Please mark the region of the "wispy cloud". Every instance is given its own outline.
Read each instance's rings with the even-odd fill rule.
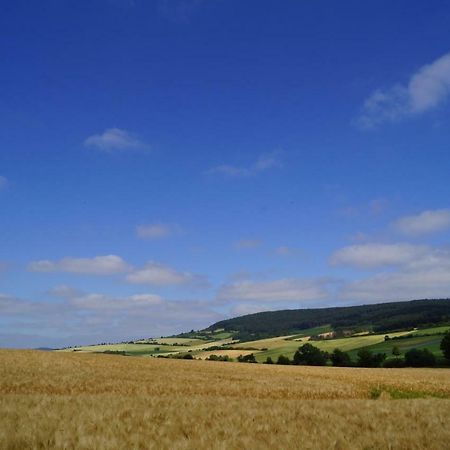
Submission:
[[[210,169],[205,173],[209,174],[221,174],[230,177],[246,177],[253,176],[266,171],[273,169],[282,167],[282,163],[279,157],[279,152],[270,153],[261,155],[254,163],[247,167],[235,166],[226,164],[217,166]]]
[[[279,246],[281,247],[277,247],[274,251],[275,254],[281,256],[288,256],[292,254],[294,250],[291,248],[287,246]]]
[[[403,217],[397,220],[394,224],[395,229],[403,234],[411,236],[416,236],[429,234],[445,230],[450,228],[450,209],[440,209],[438,210],[429,210],[421,212],[420,214]]]
[[[163,299],[159,295],[151,294],[139,294],[121,298],[114,298],[106,295],[93,293],[95,294],[87,294],[75,297],[71,300],[71,304],[79,308],[90,310],[101,310],[110,312],[113,310],[122,310],[122,311],[145,308],[163,303]]]
[[[233,247],[238,250],[249,249],[254,249],[259,247],[262,245],[262,241],[257,239],[242,239],[235,242],[234,241]]]
[[[418,258],[421,258],[429,252],[429,248],[426,246],[406,244],[403,243],[393,244],[368,243],[366,244],[354,245],[345,247],[337,251],[331,256],[330,261],[332,265],[341,265],[350,266],[358,268],[371,268],[396,265],[403,265],[411,262]]]
[[[308,280],[293,278],[282,279],[267,281],[243,280],[223,285],[219,291],[218,296],[218,300],[237,301],[246,301],[276,303],[277,302],[300,302],[320,300],[327,298],[329,294],[324,281],[320,280]]]
[[[54,297],[61,298],[72,298],[77,296],[81,294],[79,290],[67,285],[61,284],[55,286],[47,291],[47,294]]]
[[[84,145],[88,147],[107,152],[121,151],[126,150],[141,149],[146,147],[146,145],[132,134],[125,130],[117,128],[111,128],[105,130],[103,133],[90,136],[84,141]]]
[[[144,239],[161,239],[180,234],[182,231],[180,226],[172,224],[153,223],[151,224],[140,225],[136,227],[136,233],[139,238]]]
[[[143,268],[137,269],[130,273],[126,278],[129,283],[159,286],[168,286],[189,285],[201,287],[207,285],[207,279],[203,276],[184,271],[179,271],[166,265],[153,261],[149,261]]]
[[[378,217],[384,214],[389,209],[390,205],[390,201],[385,198],[374,198],[368,202],[358,205],[350,205],[348,204],[340,209],[338,211],[341,216],[352,219],[356,217],[365,216],[369,215],[374,217]]]
[[[5,177],[0,175],[0,190],[1,190],[7,187],[8,185],[8,179]]]
[[[131,267],[120,257],[116,255],[107,255],[105,256],[98,256],[91,258],[75,258],[67,257],[58,261],[44,260],[33,261],[28,266],[28,270],[34,272],[64,272],[78,274],[103,275],[112,275],[127,272]]]
[[[368,128],[376,126],[384,122],[395,121],[431,110],[444,102],[450,94],[450,53],[447,53],[430,64],[423,66],[415,73],[411,77],[407,84],[399,84],[387,89],[378,89],[371,96],[367,98],[364,104],[362,113],[357,122],[363,127]]]

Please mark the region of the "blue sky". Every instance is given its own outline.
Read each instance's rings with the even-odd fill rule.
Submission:
[[[0,345],[16,347],[59,346],[164,335],[206,326],[224,317],[271,309],[331,306],[450,296],[450,152],[450,6],[444,2],[333,2],[189,0],[119,0],[18,2],[3,3],[0,18],[2,64],[0,74]]]

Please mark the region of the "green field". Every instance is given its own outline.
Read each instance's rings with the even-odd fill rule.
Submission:
[[[403,356],[408,350],[414,348],[421,349],[425,348],[429,350],[438,357],[443,356],[439,346],[443,336],[442,334],[436,334],[432,336],[428,336],[399,339],[393,339],[388,341],[384,341],[367,347],[374,353],[385,353],[388,357],[392,355],[392,350],[396,345]],[[350,356],[355,360],[357,356],[357,349],[350,352]]]
[[[384,342],[384,334],[373,335],[367,335],[343,338],[335,339],[330,339],[314,341],[308,341],[308,342],[324,351],[332,352],[336,347],[344,351],[349,351],[365,347]],[[283,355],[292,358],[295,352],[303,343],[307,342],[307,339],[300,341],[286,341],[280,342],[279,346],[274,346],[266,351],[259,352],[255,354],[256,359],[261,362],[266,360],[266,358],[270,356],[273,360],[277,360],[278,356]],[[400,336],[408,333],[406,332],[389,333],[391,337],[396,336]]]
[[[71,352],[75,351],[80,352],[93,352],[97,353],[112,352],[124,352],[132,356],[154,355],[172,352],[185,351],[187,347],[183,346],[164,345],[154,344],[108,344],[104,345],[99,345],[83,346],[61,350],[65,352]]]
[[[443,334],[447,331],[450,330],[450,325],[446,325],[444,326],[440,326],[436,327],[426,328],[414,330],[411,334]]]
[[[330,332],[330,325],[325,326],[306,329],[300,334],[281,336],[239,343],[232,338],[233,333],[219,330],[214,333],[209,333],[208,338],[181,337],[159,338],[137,341],[143,343],[127,343],[85,346],[61,350],[67,352],[118,353],[130,356],[156,356],[181,357],[189,352],[195,358],[204,359],[211,354],[226,355],[234,359],[241,355],[254,353],[257,362],[265,362],[268,356],[275,362],[279,356],[283,355],[291,359],[299,347],[307,342],[323,350],[331,353],[336,348],[348,352],[353,361],[357,359],[358,349],[367,348],[376,353],[385,353],[389,359],[392,354],[392,350],[394,346],[398,347],[402,355],[412,348],[427,348],[439,358],[443,357],[439,346],[444,333],[450,326],[443,326],[391,333],[386,334],[392,339],[385,340],[386,333],[379,334],[360,334],[349,337],[317,340],[310,340],[310,336]]]
[[[324,333],[326,333],[332,331],[332,329],[331,325],[324,325],[316,327],[310,328],[309,328],[302,330],[301,333],[294,335],[289,338],[289,340],[293,340],[301,338],[308,336],[318,335]]]

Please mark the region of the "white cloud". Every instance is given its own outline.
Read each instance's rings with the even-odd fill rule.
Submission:
[[[420,246],[400,243],[398,244],[385,244],[369,243],[364,244],[348,246],[337,251],[331,256],[330,261],[332,265],[344,265],[362,268],[370,268],[393,265],[403,265],[422,257],[429,252],[428,246]]]
[[[234,248],[239,250],[246,249],[252,249],[260,247],[262,245],[262,241],[261,241],[257,239],[242,239],[238,241],[237,241],[233,244]]]
[[[128,150],[144,148],[145,144],[127,131],[117,128],[106,129],[102,134],[91,135],[84,142],[85,146],[108,152],[123,150]]]
[[[379,89],[372,94],[364,103],[363,113],[358,122],[364,127],[372,127],[386,121],[395,121],[405,117],[425,112],[434,108],[445,101],[450,93],[450,53],[447,53],[430,64],[424,66],[411,76],[408,84],[404,85],[398,84],[387,90]]]
[[[77,297],[71,300],[72,305],[82,309],[107,310],[109,311],[118,309],[126,311],[128,309],[131,311],[137,308],[146,308],[150,306],[159,305],[163,303],[163,299],[159,296],[154,294],[140,294],[122,298],[112,298],[106,295],[93,293]]]
[[[382,272],[367,278],[345,283],[339,295],[340,299],[351,299],[361,301],[373,301],[402,300],[424,298],[437,298],[450,297],[450,249],[444,248],[421,247],[423,253],[415,257],[407,258],[396,270]]]
[[[0,176],[0,190],[6,188],[8,185],[8,179],[6,177],[2,176]]]
[[[328,292],[325,287],[324,282],[321,281],[287,278],[271,281],[262,281],[244,280],[224,285],[219,291],[218,296],[218,300],[243,301],[273,302],[310,301],[324,299],[328,296]]]
[[[390,202],[386,199],[382,198],[378,198],[370,201],[369,206],[369,210],[370,214],[374,216],[378,216],[384,213],[388,207]]]
[[[188,272],[181,272],[160,263],[149,261],[143,268],[135,270],[126,277],[128,282],[138,284],[145,284],[158,286],[189,285],[187,284],[196,285],[201,285],[206,283],[206,279],[204,277]]]
[[[34,261],[29,264],[28,269],[34,272],[65,272],[78,274],[109,275],[123,273],[131,269],[129,266],[121,257],[114,255],[108,255],[104,256],[99,256],[91,258],[64,258],[58,261],[42,260]]]
[[[423,235],[432,233],[444,230],[450,227],[450,209],[440,209],[438,210],[433,210],[423,211],[422,213],[401,218],[394,223],[394,227],[399,231],[404,234],[412,236]]]
[[[166,300],[152,293],[145,293],[118,297],[95,293],[79,293],[75,296],[57,301],[35,300],[31,301],[17,298],[6,294],[0,294],[0,316],[7,319],[2,325],[0,340],[3,346],[30,347],[46,346],[59,347],[66,345],[79,345],[103,342],[118,342],[131,339],[173,334],[191,329],[203,328],[218,320],[223,319],[223,315],[212,310],[208,302],[186,300],[182,301]]]
[[[141,225],[137,226],[136,229],[137,236],[142,239],[159,239],[166,238],[173,235],[181,233],[181,228],[177,225],[171,225],[159,223],[152,223],[154,224]]]
[[[282,167],[282,163],[279,157],[279,152],[274,152],[272,153],[264,154],[259,157],[255,162],[248,167],[242,167],[230,165],[225,164],[217,166],[207,171],[207,174],[220,174],[231,177],[246,177],[256,175],[263,172],[267,171],[271,169],[278,168]]]
[[[80,293],[79,292],[78,290],[72,287],[62,284],[63,285],[59,285],[52,287],[54,288],[49,289],[48,294],[55,297],[62,298],[71,298],[76,296]]]

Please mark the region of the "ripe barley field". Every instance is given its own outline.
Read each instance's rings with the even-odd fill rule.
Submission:
[[[450,448],[450,369],[375,369],[302,367],[128,357],[109,355],[8,350],[0,350],[0,449],[12,449],[287,449],[293,448],[318,449],[439,449]]]

